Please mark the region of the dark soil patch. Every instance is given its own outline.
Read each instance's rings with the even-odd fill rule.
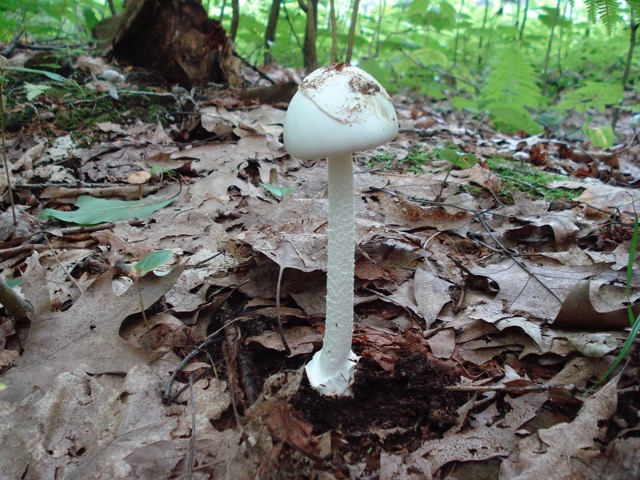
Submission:
[[[466,400],[466,396],[453,394],[445,389],[446,384],[452,383],[451,370],[443,364],[433,362],[422,353],[410,353],[398,359],[395,370],[391,373],[383,371],[374,361],[363,358],[359,363],[353,388],[353,396],[338,398],[322,396],[304,380],[301,390],[292,398],[291,404],[314,426],[314,434],[321,434],[331,429],[340,432],[353,450],[363,452],[370,449],[373,443],[382,446],[386,451],[401,449],[415,450],[425,439],[438,438],[456,422],[456,408]]]

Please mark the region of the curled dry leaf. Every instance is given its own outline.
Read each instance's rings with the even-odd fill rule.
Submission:
[[[2,380],[10,387],[0,392],[0,400],[21,400],[34,389],[46,390],[55,376],[62,372],[78,369],[94,374],[109,372],[125,372],[135,365],[143,364],[160,356],[129,344],[120,337],[119,332],[122,321],[127,317],[140,311],[142,305],[149,307],[171,288],[185,267],[179,266],[163,277],[147,274],[123,294],[117,297],[112,291],[112,282],[117,270],[111,269],[103,274],[82,294],[71,308],[63,312],[48,312],[42,307],[38,308],[32,318],[32,325],[24,353],[14,367],[4,374]]]

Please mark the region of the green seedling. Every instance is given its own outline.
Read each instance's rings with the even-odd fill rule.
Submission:
[[[142,315],[145,323],[147,326],[149,323],[145,312],[145,308],[142,297],[142,291],[140,287],[139,281],[141,277],[149,273],[168,262],[172,257],[174,253],[170,250],[161,250],[152,253],[146,256],[139,261],[132,267],[130,276],[132,277],[138,288],[139,301]]]
[[[612,127],[608,125],[603,126],[599,127],[591,127],[585,123],[583,127],[583,131],[589,140],[594,146],[599,148],[604,149],[610,148],[613,144],[614,140],[614,131]]]
[[[444,148],[438,154],[440,158],[452,164],[448,170],[442,184],[441,189],[435,201],[441,201],[442,194],[448,178],[451,172],[456,168],[465,169],[473,167],[477,162],[477,158],[474,154],[463,153],[451,148]]]
[[[295,189],[287,187],[284,187],[262,183],[261,185],[266,189],[273,195],[278,199],[280,199],[287,195],[289,195],[295,192]]]
[[[627,356],[636,339],[640,329],[640,315],[635,319],[632,308],[631,295],[631,284],[632,276],[638,244],[640,226],[637,212],[634,205],[634,212],[635,216],[632,236],[630,244],[626,276],[627,308],[631,329],[619,353],[614,361],[601,378],[591,387],[586,391],[587,395],[601,384],[616,370],[619,365]]]

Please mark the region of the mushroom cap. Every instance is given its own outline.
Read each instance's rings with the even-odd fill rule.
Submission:
[[[129,184],[143,184],[147,182],[150,178],[151,176],[148,172],[144,171],[137,171],[130,175],[127,180]]]
[[[398,132],[398,120],[390,97],[377,80],[361,69],[343,63],[317,69],[304,79],[289,105],[284,124],[284,143],[288,152],[295,157],[306,160],[346,154],[373,148],[394,139]]]

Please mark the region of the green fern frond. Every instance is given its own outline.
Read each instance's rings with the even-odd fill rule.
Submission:
[[[600,4],[598,7],[598,15],[600,19],[604,25],[608,35],[612,35],[613,28],[618,18],[619,5],[617,0],[600,0]]]
[[[493,70],[488,77],[481,95],[484,104],[491,104],[498,103],[508,105],[515,105],[523,107],[536,108],[540,106],[542,96],[539,87],[536,82],[537,78],[536,72],[532,65],[518,49],[508,48],[501,51],[495,62]]]
[[[504,131],[514,131],[521,130],[532,134],[540,132],[540,127],[531,116],[528,110],[537,108],[541,106],[542,96],[540,89],[536,82],[537,76],[535,69],[521,51],[514,47],[504,49],[500,52],[494,63],[494,68],[488,77],[481,93],[481,100],[484,107],[490,114],[497,127]]]
[[[593,24],[599,19],[605,27],[607,34],[611,35],[616,22],[618,19],[619,4],[618,0],[585,0],[585,3],[589,19]],[[633,4],[637,0],[631,0],[629,3]]]
[[[585,0],[585,4],[588,16],[589,21],[590,21],[595,24],[596,23],[598,7],[602,0]]]

